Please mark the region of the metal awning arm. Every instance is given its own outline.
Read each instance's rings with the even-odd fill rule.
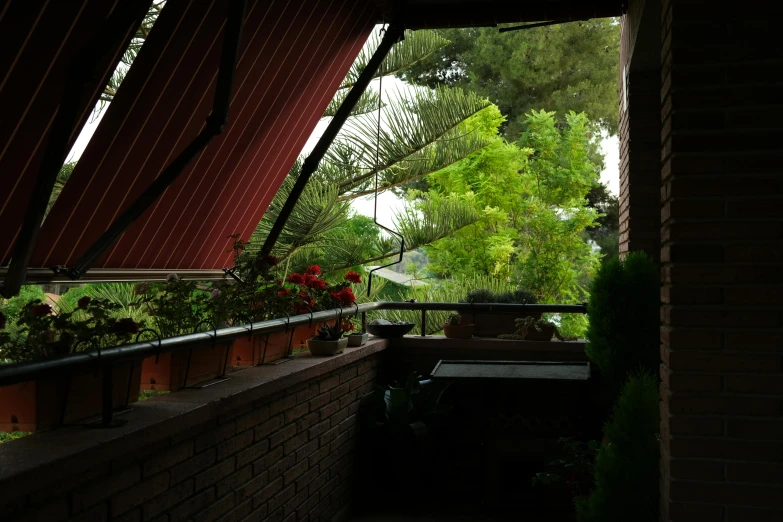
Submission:
[[[386,31],[379,45],[338,109],[328,126],[308,157],[303,162],[300,173],[270,232],[258,254],[259,258],[270,254],[286,223],[295,205],[313,173],[317,170],[318,166],[361,96],[373,78],[392,46],[404,38],[404,24],[396,22],[392,22]]]

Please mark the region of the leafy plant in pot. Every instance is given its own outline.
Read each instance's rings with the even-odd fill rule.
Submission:
[[[307,346],[311,354],[317,356],[332,356],[343,352],[348,343],[348,339],[342,335],[345,333],[345,327],[340,316],[333,326],[327,323],[319,328],[317,335],[307,341]]]
[[[561,341],[569,340],[560,334],[556,324],[550,321],[539,319],[532,317],[523,317],[515,319],[515,323],[517,327],[515,333],[498,335],[498,339],[517,340],[540,341],[546,342],[551,340],[553,336],[557,337]]]
[[[443,325],[444,334],[447,338],[462,339],[468,339],[472,338],[475,325],[473,324],[461,324],[461,317],[459,313],[451,313],[448,318],[448,322]]]

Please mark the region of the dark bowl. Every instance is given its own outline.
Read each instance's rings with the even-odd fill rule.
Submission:
[[[367,332],[377,337],[386,339],[393,338],[398,338],[403,336],[412,330],[414,323],[407,323],[405,324],[379,325],[377,324],[367,324],[366,327]]]

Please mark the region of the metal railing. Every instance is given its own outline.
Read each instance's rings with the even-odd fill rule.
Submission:
[[[258,322],[241,326],[234,326],[168,338],[137,342],[110,348],[70,354],[65,356],[39,361],[0,365],[0,387],[52,376],[67,376],[81,371],[103,370],[104,392],[111,389],[112,367],[121,363],[140,360],[148,357],[232,341],[248,336],[253,337],[291,329],[300,326],[324,322],[342,317],[360,316],[364,332],[367,312],[383,310],[421,310],[421,335],[426,336],[427,311],[444,311],[502,313],[518,312],[522,314],[555,313],[587,313],[587,305],[538,304],[471,303],[418,302],[407,301],[403,302],[373,302],[356,305],[347,308],[322,311]],[[111,397],[104,401],[103,425],[111,424],[112,412]]]

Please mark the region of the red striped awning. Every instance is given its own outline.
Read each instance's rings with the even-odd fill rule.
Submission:
[[[94,37],[118,2],[103,0],[62,1],[54,0],[13,0],[0,7],[0,100],[0,225],[0,266],[5,264],[18,234],[40,166],[49,129],[54,119],[67,82],[69,69],[79,53]],[[78,108],[79,117],[71,130],[68,149],[72,146],[90,115],[93,105],[124,50],[123,43],[116,43],[113,52],[107,52],[105,61],[97,66],[99,74],[83,78],[85,93]],[[125,38],[117,38],[117,42],[127,42],[152,0],[128,0],[138,5],[135,11],[140,16],[128,18]]]
[[[238,233],[245,239],[251,234],[362,46],[379,15],[370,0],[252,0],[248,4],[239,51],[228,125],[182,173],[157,202],[101,257],[94,267],[115,268],[217,269],[231,265],[229,234]],[[228,2],[218,0],[169,0],[44,225],[30,266],[37,267],[72,264],[202,129],[212,105]]]

